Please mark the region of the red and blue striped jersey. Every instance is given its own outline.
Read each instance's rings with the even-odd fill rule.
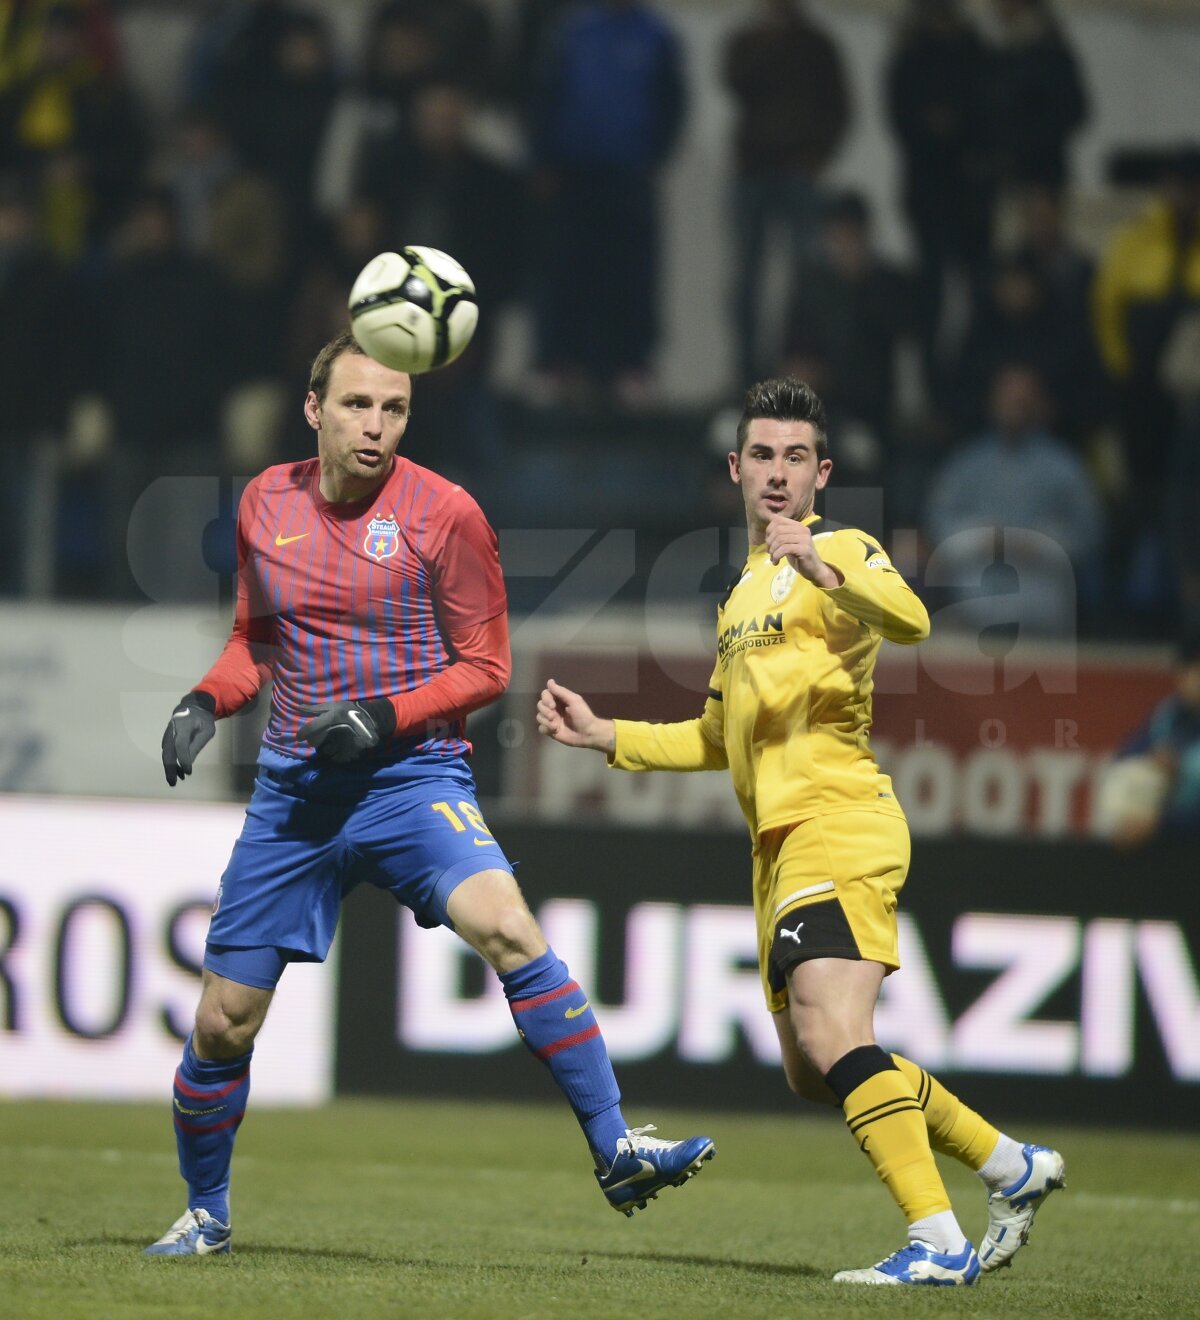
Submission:
[[[248,484],[240,503],[237,528],[238,595],[234,629],[221,657],[198,686],[215,696],[219,716],[232,713],[255,694],[268,672],[273,680],[272,705],[263,746],[290,757],[309,758],[314,750],[296,737],[309,707],[339,700],[397,696],[425,686],[455,662],[452,639],[505,614],[506,598],[495,533],[471,495],[450,481],[397,455],[391,474],[377,491],[360,502],[333,504],[319,493],[319,460],[270,467]],[[462,717],[392,741],[376,751],[375,759],[422,752],[448,756],[470,754]]]

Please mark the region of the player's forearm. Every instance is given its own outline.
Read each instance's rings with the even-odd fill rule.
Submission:
[[[579,735],[585,740],[581,745],[589,749],[602,752],[611,759],[616,749],[615,721],[611,719],[596,717],[585,733]]]
[[[428,682],[410,691],[388,696],[396,716],[395,735],[401,736],[414,733],[429,726],[454,723],[498,699],[506,690],[510,671],[508,665],[498,661],[460,660],[452,664]]]
[[[615,768],[633,771],[668,770],[682,772],[726,769],[728,764],[723,746],[712,741],[705,731],[703,717],[683,722],[659,724],[647,722],[618,720],[613,721],[613,743],[608,755],[610,764]]]
[[[256,658],[251,640],[243,634],[235,632],[230,638],[217,661],[193,688],[211,695],[216,705],[215,715],[219,718],[225,718],[235,713],[255,698],[270,675],[270,668],[266,661]]]

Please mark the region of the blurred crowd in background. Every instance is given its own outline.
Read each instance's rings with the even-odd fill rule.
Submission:
[[[878,530],[915,527],[944,580],[1020,581],[1022,627],[1036,633],[1168,638],[1200,620],[1200,146],[1134,151],[1110,163],[1112,183],[1140,188],[1145,207],[1110,233],[1097,257],[1071,231],[1071,143],[1101,97],[1051,6],[1041,0],[992,0],[986,29],[955,0],[911,0],[893,28],[883,91],[913,258],[906,266],[880,255],[867,199],[826,179],[856,109],[843,52],[812,9],[792,0],[763,0],[730,16],[715,87],[697,88],[669,10],[641,0],[513,0],[502,31],[484,0],[384,0],[372,11],[358,62],[345,68],[321,9],[272,0],[199,4],[176,115],[164,122],[136,97],[119,42],[119,6],[101,0],[0,0],[0,593],[100,599],[137,595],[126,564],[129,512],[146,483],[163,474],[240,475],[314,451],[299,410],[312,353],[346,322],[346,292],[375,253],[414,240],[449,250],[473,273],[486,314],[463,360],[418,382],[410,455],[461,477],[497,521],[563,524],[572,449],[586,485],[603,489],[604,445],[616,433],[642,448],[642,490],[614,490],[608,523],[624,527],[623,511],[662,533],[739,521],[736,494],[720,476],[732,429],[715,425],[753,379],[786,371],[810,380],[827,401],[836,486],[879,493]],[[733,107],[727,261],[709,305],[730,323],[730,360],[695,365],[714,385],[705,407],[671,407],[655,382],[663,293],[663,179],[698,96],[725,95]],[[507,311],[528,323],[528,362],[501,388],[494,368]],[[210,567],[228,569],[229,536],[210,535]],[[784,297],[765,285],[778,250],[786,252]],[[171,517],[145,534],[170,541]]]

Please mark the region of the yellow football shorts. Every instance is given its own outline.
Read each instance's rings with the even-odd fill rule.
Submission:
[[[818,816],[762,834],[753,853],[753,890],[761,974],[769,1011],[780,1012],[787,1006],[786,974],[801,961],[829,957],[879,962],[890,972],[899,967],[895,910],[910,862],[910,837],[905,817],[868,810],[854,810]]]

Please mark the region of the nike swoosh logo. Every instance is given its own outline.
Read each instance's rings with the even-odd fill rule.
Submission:
[[[287,537],[277,533],[274,544],[278,547],[282,547],[309,536],[309,532]]]
[[[646,1180],[657,1175],[654,1166],[644,1159],[639,1159],[640,1171],[615,1184],[609,1184],[605,1186],[605,1191],[610,1192],[630,1184]]]
[[[183,1106],[176,1096],[173,1101],[175,1108],[181,1113],[191,1116],[201,1116],[221,1112],[228,1107],[225,1105],[219,1105],[208,1108],[202,1108],[194,1109]]]
[[[572,1009],[565,1010],[565,1017],[568,1019],[573,1019],[583,1014],[590,1006],[590,1002],[586,1001],[581,1007]]]
[[[368,741],[376,737],[374,729],[368,727],[366,723],[357,711],[351,710],[347,712],[347,719],[354,727],[363,739]]]

